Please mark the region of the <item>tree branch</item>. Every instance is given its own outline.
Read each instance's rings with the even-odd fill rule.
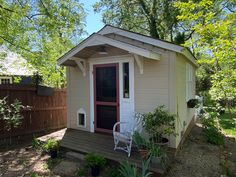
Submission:
[[[6,37],[0,36],[1,40],[2,39],[11,45],[16,47],[17,48],[23,49],[24,50],[33,54],[36,54],[30,50],[23,47],[19,46],[15,44],[11,41],[10,40],[5,38]]]
[[[0,3],[0,8],[1,8],[5,10],[13,13],[14,12],[16,12],[8,8],[3,7]]]

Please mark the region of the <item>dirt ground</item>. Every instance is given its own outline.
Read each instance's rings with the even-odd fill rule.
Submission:
[[[226,138],[225,145],[220,147],[207,143],[204,138],[202,133],[202,129],[199,125],[195,126],[187,139],[182,148],[179,152],[174,162],[169,170],[165,176],[168,177],[218,177],[222,175],[232,177],[236,176],[236,143],[234,139],[230,138]],[[47,154],[42,154],[41,152],[34,149],[28,144],[22,144],[14,147],[13,149],[0,148],[0,177],[10,177],[21,176],[34,177],[45,176],[56,177],[70,177],[74,176],[76,170],[81,166],[80,162],[76,161],[77,162],[62,158],[59,158],[55,160],[51,160]]]
[[[177,155],[174,163],[168,172],[167,171],[166,177],[218,177],[222,175],[222,177],[227,176],[232,177],[236,177],[236,144],[235,139],[231,138],[225,137],[225,145],[220,147],[215,145],[209,144],[205,139],[203,135],[201,124],[198,123],[192,130],[189,136],[185,142],[182,148]]]

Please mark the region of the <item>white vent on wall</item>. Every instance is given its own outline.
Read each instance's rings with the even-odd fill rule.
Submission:
[[[82,128],[86,127],[86,113],[84,109],[82,108],[80,108],[77,112],[77,126],[80,127],[84,127]]]

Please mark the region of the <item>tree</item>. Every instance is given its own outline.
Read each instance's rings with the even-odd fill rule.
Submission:
[[[5,46],[12,51],[22,55],[23,57],[27,59],[29,63],[33,65],[43,77],[44,84],[51,86],[62,87],[65,83],[65,72],[64,68],[61,68],[56,65],[56,59],[70,49],[80,41],[80,36],[84,33],[85,19],[85,13],[83,8],[80,3],[76,0],[18,0],[14,1],[8,0],[0,0],[0,45]]]
[[[183,21],[187,24],[191,24],[191,28],[194,32],[193,38],[185,43],[186,46],[191,47],[195,52],[199,59],[198,62],[201,68],[205,67],[211,70],[208,75],[211,79],[210,93],[213,99],[217,101],[223,102],[230,112],[231,104],[230,106],[231,101],[236,100],[236,61],[235,63],[236,55],[236,11],[236,2],[228,0],[200,0],[202,1],[197,1],[179,2],[174,5],[178,7],[181,13],[178,17],[178,19]]]
[[[130,1],[124,0],[101,0],[94,4],[94,8],[95,12],[102,12],[102,16],[104,24],[109,24],[123,28],[129,30],[152,36],[153,37],[159,39],[163,39],[178,43],[179,44],[183,43],[188,38],[191,33],[190,31],[185,31],[181,26],[177,17],[179,10],[173,4],[178,0],[128,0]]]

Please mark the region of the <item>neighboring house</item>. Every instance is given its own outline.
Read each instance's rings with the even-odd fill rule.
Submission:
[[[194,119],[194,109],[187,108],[187,101],[192,98],[195,98],[195,71],[197,67],[194,56],[185,48],[165,41],[159,40],[146,36],[107,25],[98,32],[93,34],[86,39],[63,56],[58,61],[59,65],[67,66],[67,78],[68,118],[67,128],[69,128],[93,132],[102,132],[111,133],[114,123],[118,121],[134,123],[134,113],[137,112],[141,113],[153,111],[158,105],[165,105],[171,113],[178,115],[175,123],[176,127],[176,131],[179,135],[170,139],[170,147],[177,148],[187,128]]]
[[[0,84],[10,84],[14,83],[23,84],[30,84],[34,83],[32,81],[33,72],[37,71],[32,67],[32,66],[28,64],[26,60],[17,54],[9,51],[9,50],[2,48],[0,48]]]

